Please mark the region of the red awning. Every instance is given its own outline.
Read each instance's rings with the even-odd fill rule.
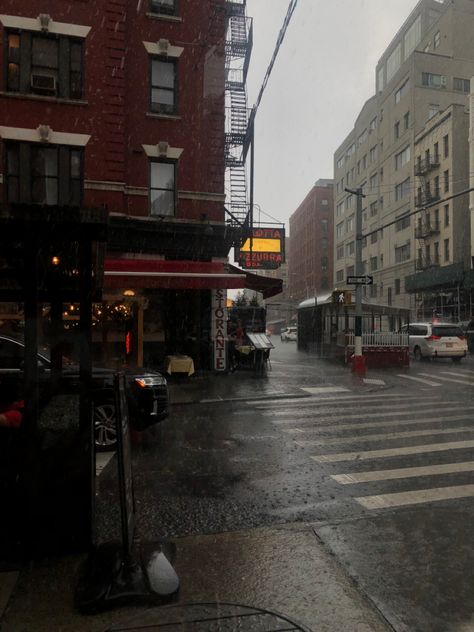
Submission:
[[[230,271],[226,270],[226,264],[218,262],[184,261],[148,259],[113,259],[107,258],[105,262],[104,277],[104,289],[122,289],[126,287],[144,289],[162,288],[167,289],[241,289],[246,287],[246,274],[236,268]]]
[[[227,268],[229,272],[234,274],[236,273],[245,274],[245,288],[253,290],[262,293],[264,299],[267,299],[280,293],[283,291],[283,279],[268,277],[243,270],[228,263]]]

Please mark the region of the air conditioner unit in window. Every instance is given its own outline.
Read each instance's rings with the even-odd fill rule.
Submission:
[[[440,84],[442,87],[446,87],[447,83],[447,77],[445,76],[441,76]]]
[[[42,74],[32,73],[31,76],[31,88],[35,91],[48,94],[56,94],[56,86],[57,82],[55,77],[51,75],[46,75]]]

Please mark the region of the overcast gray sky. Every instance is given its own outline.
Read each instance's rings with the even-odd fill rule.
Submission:
[[[333,153],[349,132],[363,104],[375,92],[375,66],[382,53],[416,4],[416,0],[299,0],[256,117],[255,165],[255,202],[267,213],[285,223],[309,191],[317,178],[333,178]],[[247,13],[254,18],[254,46],[248,78],[249,107],[254,104],[289,4],[289,0],[247,0]],[[262,215],[262,222],[271,220]]]

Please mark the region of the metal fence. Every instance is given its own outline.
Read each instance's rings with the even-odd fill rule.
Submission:
[[[395,347],[408,346],[408,333],[377,332],[372,333],[362,333],[362,347]],[[354,334],[352,333],[346,335],[346,346],[354,346]]]

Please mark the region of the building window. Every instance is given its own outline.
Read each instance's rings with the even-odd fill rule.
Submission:
[[[400,152],[395,155],[395,169],[397,170],[399,169],[409,162],[411,157],[410,152],[410,146],[408,146]]]
[[[81,99],[83,92],[82,78],[83,74],[83,64],[82,41],[66,36],[46,35],[24,30],[20,33],[8,32],[7,37],[7,62],[8,66],[6,85],[7,91],[57,97],[69,99]]]
[[[373,131],[377,128],[377,117],[375,117],[370,121],[369,126],[369,133]]]
[[[175,212],[176,186],[176,163],[165,161],[150,161],[150,215],[174,216]]]
[[[371,176],[369,182],[370,188],[373,192],[377,186],[377,175],[376,173]]]
[[[395,231],[398,232],[407,228],[410,226],[410,222],[411,218],[409,214],[409,210],[407,212],[397,218],[395,225]]]
[[[392,289],[390,286],[387,290],[387,302],[390,307],[392,304]]]
[[[399,263],[410,260],[410,245],[409,243],[399,247],[395,247],[395,263]]]
[[[449,205],[445,205],[444,208],[444,223],[445,227],[448,227],[450,223]]]
[[[410,124],[410,113],[408,110],[404,115],[404,129],[406,130],[409,128]]]
[[[371,203],[369,209],[370,207],[370,217],[374,217],[377,213],[377,201]]]
[[[328,220],[326,219],[321,219],[321,232],[323,233],[327,233],[328,231]]]
[[[447,135],[446,134],[443,138],[443,151],[445,159],[449,154],[449,136]]]
[[[460,91],[465,93],[469,93],[470,91],[470,80],[461,78],[454,77],[453,80],[453,89],[457,91]]]
[[[168,15],[176,15],[177,11],[177,0],[150,0],[150,12],[159,14]]]
[[[445,239],[444,242],[444,256],[445,262],[449,262],[450,257],[449,240],[450,239]]]
[[[336,256],[338,260],[343,258],[344,256],[344,245],[338,245],[336,251]]]
[[[328,257],[324,256],[325,257],[321,257],[321,270],[324,272],[326,272],[328,268]]]
[[[379,198],[379,207],[381,211],[383,210],[384,206],[384,200],[383,196]]]
[[[340,217],[344,212],[344,202],[339,202],[336,206],[336,217]]]
[[[370,257],[370,271],[372,271],[372,272],[377,270],[377,256],[372,256],[374,257]]]
[[[152,58],[151,63],[151,94],[150,107],[152,112],[168,114],[174,114],[177,110],[176,106],[177,80],[177,63],[175,59],[161,58]]]
[[[352,265],[347,267],[346,272],[347,276],[353,276],[355,273],[355,269],[354,265]]]
[[[428,107],[428,119],[430,119],[434,116],[439,112],[439,105],[437,104],[430,104]]]
[[[404,198],[405,196],[409,195],[410,191],[410,178],[408,178],[399,184],[395,186],[395,200],[397,201]]]
[[[401,60],[401,43],[398,43],[394,50],[388,57],[386,66],[387,70],[387,84],[398,70],[400,68]]]
[[[382,92],[384,87],[384,66],[381,66],[378,71],[377,74],[377,86],[378,92]]]
[[[338,169],[342,168],[344,165],[344,156],[343,156],[338,159],[337,160],[336,165]]]
[[[327,238],[323,237],[320,242],[322,251],[327,251],[329,243]]]
[[[394,125],[394,135],[395,139],[398,139],[400,135],[400,123],[398,120]]]
[[[6,148],[6,200],[11,203],[18,203],[77,207],[81,205],[83,185],[83,150],[77,147],[44,145],[37,143],[7,143]]]
[[[422,85],[425,86],[439,88],[445,85],[445,77],[441,75],[432,73],[422,72]]]
[[[433,44],[435,49],[439,47],[440,43],[440,31],[437,31],[434,36]]]
[[[444,183],[444,192],[449,192],[449,170],[445,170],[443,173]]]
[[[377,146],[375,146],[371,148],[369,152],[369,161],[371,162],[375,162],[377,157]]]
[[[342,237],[342,236],[344,232],[344,222],[342,222],[336,225],[336,236],[337,238]]]
[[[354,254],[355,250],[355,245],[354,241],[352,241],[346,244],[346,256],[350,256]]]
[[[328,206],[328,200],[326,199],[322,199],[321,202],[321,206]]]
[[[418,16],[411,25],[406,32],[404,36],[404,60],[406,60],[416,47],[421,39],[421,15]]]
[[[367,155],[365,154],[362,158],[362,168],[364,171],[367,167]]]
[[[434,161],[435,163],[439,163],[439,144],[437,141],[434,145]]]
[[[352,232],[354,229],[354,216],[352,216],[346,220],[346,232]]]
[[[401,285],[399,277],[398,279],[395,279],[395,294],[398,295],[400,294],[401,290]]]
[[[375,231],[376,232],[372,232],[370,236],[370,243],[373,244],[377,242],[377,232]]]
[[[406,80],[402,85],[395,93],[395,103],[399,103],[401,99],[404,95],[408,93],[409,89],[409,80]]]
[[[336,281],[338,282],[342,282],[344,279],[344,270],[338,270],[336,273]]]
[[[371,284],[373,285],[369,286],[370,290],[369,289],[370,297],[372,298],[376,298],[377,296],[377,285],[375,284]]]

